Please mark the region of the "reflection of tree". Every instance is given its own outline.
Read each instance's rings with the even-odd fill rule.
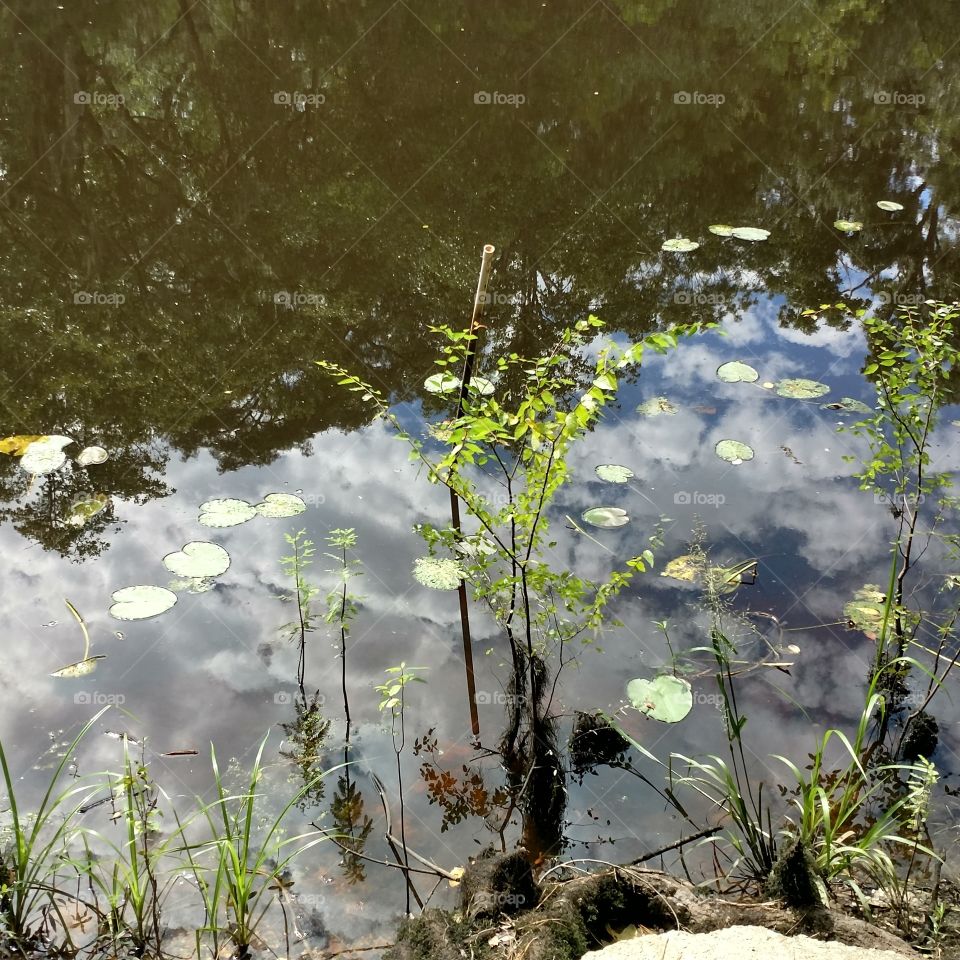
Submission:
[[[953,82],[957,12],[925,0],[906,17],[895,5],[857,13],[838,0],[787,10],[754,0],[707,6],[691,0],[609,0],[588,13],[570,0],[528,13],[503,0],[482,7],[377,0],[316,14],[316,5],[297,0],[280,5],[162,0],[146,11],[112,0],[65,5],[19,0],[0,11],[3,72],[0,189],[0,333],[6,346],[0,368],[0,396],[13,432],[64,431],[67,419],[111,436],[134,496],[159,496],[128,455],[130,447],[164,441],[186,455],[209,447],[223,470],[267,462],[326,428],[354,429],[366,421],[363,406],[318,376],[310,361],[321,356],[346,365],[401,400],[415,397],[430,366],[423,349],[430,324],[464,316],[480,242],[492,239],[501,250],[487,316],[496,349],[535,355],[552,331],[593,309],[634,338],[654,325],[741,313],[761,291],[783,296],[782,323],[809,330],[815,322],[799,313],[869,279],[905,295],[943,296],[958,267],[956,249],[958,90]],[[766,225],[772,240],[753,245],[711,237],[704,228],[715,221]],[[474,91],[514,88],[528,99],[521,108],[479,107]],[[659,243],[681,232],[705,240],[690,256],[661,255]],[[724,93],[724,104],[713,109],[673,103],[678,90]],[[323,95],[324,104],[298,109],[274,100],[280,92]],[[925,98],[920,107],[876,102],[879,87]],[[846,238],[830,225],[846,215],[867,222],[863,234]],[[882,214],[873,204],[886,197],[905,204],[901,215]],[[122,298],[121,303],[76,303],[81,294]]]
[[[350,776],[350,767],[346,763],[343,773],[338,777],[337,786],[331,805],[331,812],[336,831],[338,843],[343,853],[341,865],[344,875],[351,885],[365,880],[365,869],[362,855],[374,822],[364,811],[363,797],[356,783]]]

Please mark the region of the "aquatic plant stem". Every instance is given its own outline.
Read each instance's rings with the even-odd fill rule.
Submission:
[[[476,692],[466,584],[462,579],[458,587],[459,603],[466,677],[472,732],[476,738],[480,735],[479,718],[476,700]],[[469,334],[473,336],[487,299],[486,295],[495,247],[487,243],[483,248],[481,267],[471,315]],[[455,416],[455,420],[460,418],[472,375],[476,351],[474,339],[468,340]],[[461,534],[461,522],[458,496],[450,486],[451,520],[452,526],[459,538]]]

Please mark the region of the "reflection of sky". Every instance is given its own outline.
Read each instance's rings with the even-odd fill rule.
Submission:
[[[363,598],[349,642],[349,689],[366,810],[379,823],[379,804],[364,772],[370,767],[395,784],[391,747],[372,687],[399,661],[426,667],[427,685],[411,688],[404,776],[408,789],[408,836],[413,847],[450,868],[493,838],[476,820],[441,834],[436,807],[429,807],[409,746],[432,726],[455,772],[470,756],[456,595],[422,588],[410,576],[411,561],[422,551],[411,525],[422,520],[444,523],[449,509],[446,494],[407,461],[407,449],[379,422],[354,434],[331,432],[315,437],[312,457],[289,451],[269,467],[221,475],[206,453],[169,466],[167,481],[177,491],[165,500],[117,506],[126,526],[104,555],[76,566],[25,541],[9,526],[0,531],[7,572],[0,587],[8,638],[0,670],[10,695],[0,705],[4,738],[18,770],[27,770],[63,728],[69,732],[94,712],[93,700],[124,698],[98,727],[146,736],[157,752],[197,748],[199,758],[154,759],[153,773],[169,793],[182,798],[209,788],[207,744],[246,763],[267,729],[272,731],[271,763],[277,761],[281,722],[291,720],[297,652],[278,632],[296,612],[277,598],[287,588],[278,559],[288,551],[282,535],[304,527],[317,543],[334,527],[356,527],[365,576],[352,582]],[[661,562],[682,552],[699,516],[713,557],[723,563],[759,556],[759,582],[736,595],[735,608],[775,613],[801,650],[790,676],[771,669],[744,677],[741,688],[749,745],[761,771],[773,769],[772,752],[804,758],[826,724],[850,724],[861,702],[872,642],[835,624],[854,590],[866,582],[885,583],[893,521],[887,509],[859,490],[843,457],[863,455],[863,444],[835,428],[845,418],[819,405],[780,398],[759,384],[795,375],[823,381],[832,388],[827,400],[848,396],[871,402],[870,388],[858,375],[864,346],[861,333],[824,327],[811,337],[777,325],[778,301],[761,300],[738,320],[665,356],[650,355],[641,374],[573,453],[571,482],[560,491],[553,513],[554,558],[586,578],[604,578],[612,567],[644,549],[659,517],[668,517]],[[675,649],[699,645],[706,639],[693,592],[654,573],[640,576],[615,605],[625,627],[602,638],[603,652],[584,648],[562,674],[557,703],[567,730],[571,711],[619,707],[626,679],[651,674],[667,660],[664,641],[652,621],[668,619]],[[570,788],[571,840],[620,837],[618,860],[677,838],[682,828],[629,775],[609,770]],[[133,583],[168,583],[162,556],[204,536],[224,545],[233,565],[209,594],[182,594],[172,611],[154,620],[123,624],[107,616],[111,591]],[[397,877],[371,866],[367,886],[346,892],[351,918],[337,906],[337,852],[329,847],[300,868],[302,892],[329,890],[326,922],[336,930],[365,931],[403,908]],[[710,679],[693,680],[698,697],[691,720],[671,728],[635,716],[629,729],[654,753],[701,754],[726,748]],[[257,519],[233,529],[209,531],[196,523],[197,505],[208,497],[231,496],[256,501],[269,491],[300,492],[310,506],[306,515],[288,520]],[[309,639],[307,689],[320,689],[328,717],[342,719],[337,637],[322,624]],[[478,611],[474,627],[479,689],[489,695],[502,688],[507,650]],[[624,529],[593,532],[606,549],[568,529],[563,520],[599,503],[622,506],[632,518]],[[91,677],[53,680],[48,674],[81,656],[81,635],[62,603],[66,596],[89,623],[94,653],[108,656]],[[80,753],[86,771],[117,764],[116,741],[94,736]],[[760,371],[757,384],[721,384],[714,370],[727,359],[745,360]],[[713,447],[722,438],[742,440],[756,451],[753,461],[734,466],[717,459]],[[633,412],[639,401],[663,393],[679,406],[677,415],[643,418]],[[602,484],[592,470],[604,462],[627,464],[637,475],[629,486]],[[954,709],[944,697],[938,711],[947,740],[936,759],[950,770]],[[307,577],[325,591],[336,583],[321,549]],[[481,706],[483,743],[496,744],[499,707]],[[934,452],[942,467],[956,467],[957,445],[942,444]],[[388,857],[384,843],[371,840],[370,855]],[[279,795],[286,772],[274,769]]]

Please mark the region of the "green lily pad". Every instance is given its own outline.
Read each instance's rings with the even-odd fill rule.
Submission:
[[[428,377],[424,382],[424,387],[429,393],[438,394],[444,394],[452,392],[459,389],[461,384],[460,378],[450,373],[442,372]]]
[[[873,412],[871,408],[861,401],[852,398],[844,397],[838,401],[826,403],[821,405],[821,409],[828,410],[834,410],[846,413],[853,413],[870,414]]]
[[[80,527],[103,510],[109,502],[109,498],[101,495],[76,501],[72,504],[70,512],[65,519],[66,523],[72,526]]]
[[[844,606],[843,613],[849,625],[858,629],[874,637],[882,624],[883,619],[886,596],[877,585],[867,584],[855,591],[854,598]]]
[[[720,365],[716,372],[719,379],[727,383],[744,382],[755,382],[758,378],[758,372],[750,365],[740,361],[730,361]]]
[[[461,581],[466,578],[467,574],[457,561],[448,558],[426,557],[416,558],[414,564],[413,575],[418,582],[427,587],[443,590],[457,589]]]
[[[674,238],[664,241],[661,247],[662,251],[682,253],[691,252],[699,248],[700,244],[687,238]]]
[[[636,412],[644,416],[651,417],[662,415],[673,415],[677,413],[677,408],[670,400],[662,396],[647,399],[636,408]]]
[[[96,668],[98,661],[106,658],[106,655],[96,655],[76,662],[63,667],[51,673],[50,676],[57,678],[77,678],[91,674]]]
[[[582,513],[582,519],[591,525],[601,528],[616,528],[626,525],[630,519],[625,510],[617,507],[599,506],[587,510]]]
[[[732,226],[724,224],[713,224],[708,226],[708,229],[712,234],[723,237],[728,237],[732,235],[734,229]]]
[[[754,458],[754,450],[748,445],[739,441],[730,439],[725,439],[718,442],[715,447],[715,451],[717,456],[726,461],[736,465]]]
[[[471,392],[475,392],[483,396],[487,396],[493,394],[495,387],[494,383],[490,380],[484,377],[475,376],[471,378],[468,387]]]
[[[634,472],[625,466],[614,464],[600,464],[595,469],[596,474],[602,481],[613,483],[626,483],[635,476]]]
[[[163,559],[164,565],[175,575],[187,578],[207,578],[221,576],[230,566],[230,557],[226,550],[217,544],[206,541],[191,541],[183,546],[181,550],[167,554]]]
[[[693,555],[682,555],[668,562],[660,575],[669,578],[692,583],[698,582],[710,588],[715,594],[726,595],[732,593],[744,583],[751,583],[755,580],[757,568],[757,560],[753,559],[726,566],[707,564],[704,558]]]
[[[690,683],[684,679],[667,674],[663,674],[652,680],[641,678],[634,679],[628,682],[626,689],[627,696],[634,707],[653,719],[667,723],[674,723],[683,719],[689,714],[693,704],[692,689]]]
[[[217,528],[231,527],[251,520],[258,514],[254,506],[244,500],[232,498],[216,498],[205,502],[200,505],[199,523],[205,526]]]
[[[904,206],[898,202],[886,200],[880,200],[882,201],[877,201],[876,206],[882,210],[889,212],[896,212],[904,210]]]
[[[854,221],[842,219],[834,221],[833,226],[837,229],[848,233],[852,233],[861,231],[863,227],[863,223],[860,221]]]
[[[306,510],[306,503],[297,495],[281,493],[270,493],[265,496],[263,501],[257,504],[254,509],[260,516],[268,518],[286,518],[301,514]]]
[[[100,464],[104,462],[108,459],[108,454],[106,450],[99,446],[91,446],[83,449],[77,457],[76,462],[81,466],[87,466]]]
[[[142,620],[162,614],[176,604],[177,600],[176,594],[162,587],[151,585],[137,585],[119,589],[112,594],[113,603],[109,609],[110,615],[119,620]]]
[[[770,231],[763,228],[749,227],[736,227],[731,230],[730,235],[737,239],[753,242],[759,242],[767,240],[770,235]]]
[[[669,561],[661,572],[660,576],[688,582],[695,582],[699,575],[702,565],[701,561],[693,555],[682,555]]]
[[[776,393],[782,397],[796,399],[813,399],[823,396],[829,392],[829,386],[819,382],[802,378],[793,378],[778,381],[775,386]]]

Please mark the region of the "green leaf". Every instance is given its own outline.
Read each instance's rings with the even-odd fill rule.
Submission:
[[[888,212],[895,212],[904,210],[904,206],[898,202],[886,200],[880,200],[882,201],[877,201],[876,206],[882,210]]]
[[[846,413],[853,413],[870,414],[873,412],[871,408],[861,401],[852,398],[844,397],[838,401],[826,403],[821,405],[821,409],[828,410],[834,410]]]
[[[599,506],[587,510],[582,513],[582,519],[591,525],[601,528],[616,528],[626,525],[630,519],[625,510],[617,507]]]
[[[217,498],[206,501],[200,505],[199,523],[205,526],[217,528],[223,528],[237,525],[253,519],[257,514],[257,510],[248,501],[232,498]]]
[[[110,501],[105,495],[97,495],[96,496],[76,501],[71,505],[71,510],[65,519],[66,524],[73,526],[81,527],[105,508]]]
[[[446,558],[423,557],[415,559],[413,573],[415,579],[423,585],[430,588],[445,590],[458,588],[461,581],[466,578],[467,574],[456,560]]]
[[[663,674],[652,680],[639,678],[629,681],[626,688],[627,697],[635,708],[653,719],[667,723],[674,723],[686,718],[693,706],[692,688],[688,681],[668,674]]]
[[[849,233],[853,233],[861,231],[863,227],[863,223],[860,221],[855,221],[843,219],[839,219],[833,222],[833,226],[837,229]]]
[[[727,383],[744,382],[755,382],[758,378],[758,373],[752,366],[740,361],[730,361],[720,365],[716,372],[719,379]]]
[[[217,544],[206,541],[191,541],[183,546],[181,550],[167,554],[163,559],[164,565],[175,575],[186,578],[210,578],[222,575],[230,567],[230,557],[226,550]]]
[[[305,512],[306,504],[300,497],[292,494],[278,493],[270,493],[265,496],[263,501],[257,504],[254,508],[259,515],[266,518],[288,518]]]
[[[615,464],[600,464],[595,469],[596,474],[602,481],[613,483],[626,483],[635,476],[634,472],[627,467]]]
[[[782,397],[797,399],[814,399],[829,393],[829,386],[819,382],[802,378],[793,378],[778,381],[775,386],[776,393]]]
[[[691,252],[699,248],[700,244],[687,238],[675,238],[664,241],[661,247],[662,251],[681,253]]]
[[[120,620],[138,620],[150,618],[162,614],[176,604],[177,598],[173,592],[161,587],[150,585],[138,585],[119,589],[112,594],[113,603],[109,610],[110,615]]]
[[[428,377],[424,382],[424,387],[429,393],[438,394],[444,394],[452,392],[459,389],[461,382],[460,378],[449,373],[441,372]]]
[[[732,229],[730,235],[737,239],[752,242],[759,242],[767,240],[770,235],[770,231],[762,228],[750,227],[737,227]]]
[[[718,442],[715,447],[715,451],[717,456],[726,461],[736,465],[754,458],[754,450],[748,445],[739,441],[730,439],[725,439]]]
[[[713,234],[722,237],[730,237],[733,233],[733,227],[725,224],[713,224],[708,226],[708,230]]]

